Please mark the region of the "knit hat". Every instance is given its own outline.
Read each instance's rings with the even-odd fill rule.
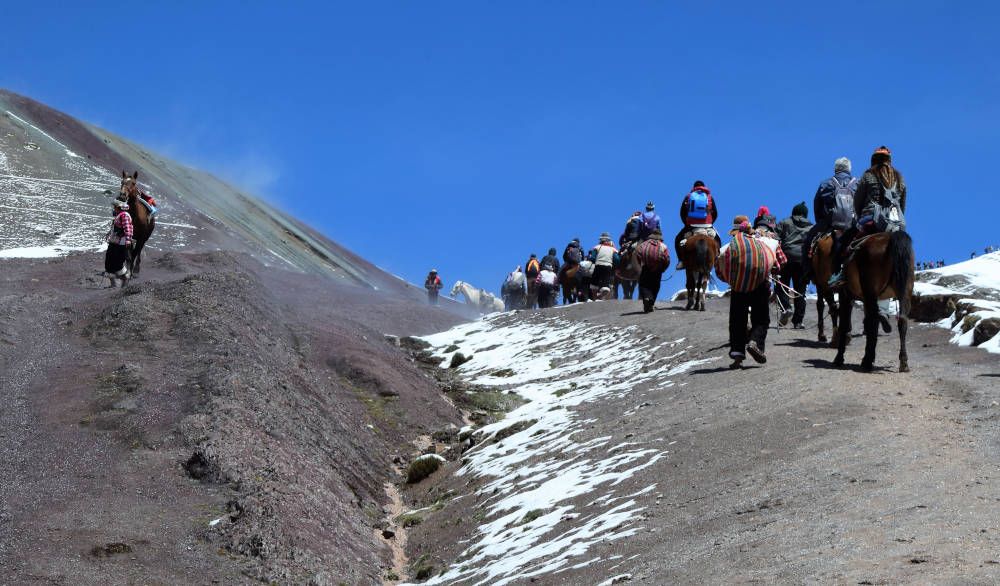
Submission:
[[[770,211],[768,207],[766,206],[760,206],[758,209],[757,213],[757,217],[760,218],[760,217],[770,215]]]
[[[699,187],[704,187],[705,185],[705,183],[704,182],[700,180],[696,180],[693,185],[693,187],[692,189]]]
[[[884,160],[891,162],[891,152],[888,147],[883,145],[877,148],[873,153],[871,157],[871,164],[874,165]]]
[[[729,234],[734,234],[738,232],[744,232],[748,233],[752,230],[749,219],[746,215],[737,215],[733,221],[733,226]]]
[[[808,208],[805,202],[803,201],[793,207],[792,214],[793,216],[797,216],[808,217]]]
[[[653,211],[655,208],[654,202],[650,201],[648,201],[645,209],[648,211]]]
[[[607,232],[603,232],[600,237],[600,241],[610,241],[611,237],[609,233]]]

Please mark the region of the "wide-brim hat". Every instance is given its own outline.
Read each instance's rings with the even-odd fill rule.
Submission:
[[[603,241],[610,241],[611,237],[609,233],[607,232],[603,232],[600,236],[600,240]]]

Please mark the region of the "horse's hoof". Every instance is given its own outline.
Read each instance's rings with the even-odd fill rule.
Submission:
[[[833,361],[833,365],[839,367],[843,367],[845,362],[844,358],[842,355],[838,355]]]
[[[863,361],[860,366],[861,371],[864,372],[869,373],[873,371],[874,370],[874,366],[873,362],[869,362]]]
[[[899,372],[903,373],[910,372],[910,370],[907,363],[901,363],[899,367]]]
[[[822,334],[821,333],[818,337],[818,341],[821,342],[827,342],[828,340],[826,336]]]

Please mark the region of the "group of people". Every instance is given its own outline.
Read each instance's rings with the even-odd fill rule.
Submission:
[[[813,221],[809,221],[809,209],[804,201],[794,205],[789,216],[779,222],[767,206],[760,206],[752,222],[747,215],[736,216],[729,232],[731,240],[724,248],[716,226],[720,211],[716,197],[704,181],[695,181],[681,202],[679,217],[682,225],[673,242],[679,258],[683,242],[698,230],[712,235],[721,248],[715,267],[717,277],[729,284],[732,292],[730,315],[730,357],[737,368],[748,354],[759,363],[767,362],[763,347],[770,321],[768,307],[774,281],[776,285],[775,296],[780,307],[779,324],[801,329],[805,311],[805,291],[810,280],[816,278],[810,270],[814,244],[828,234],[833,240],[833,266],[828,285],[834,289],[843,283],[842,268],[854,240],[870,234],[904,229],[907,190],[902,176],[893,165],[890,149],[882,145],[872,153],[870,167],[858,178],[852,174],[852,162],[844,156],[835,160],[832,175],[821,182],[813,198]],[[660,288],[661,274],[670,266],[670,253],[663,241],[661,220],[652,201],[629,216],[616,247],[609,232],[601,233],[597,243],[585,253],[580,238],[574,238],[564,249],[561,262],[554,247],[540,259],[532,253],[526,263],[509,273],[502,288],[508,307],[544,308],[555,304],[560,284],[564,284],[564,302],[610,297],[618,281],[638,281],[640,296],[649,312]],[[433,271],[425,286],[435,295],[441,284]],[[637,258],[642,268],[635,275],[623,260]],[[565,286],[570,276],[587,286],[578,288]]]

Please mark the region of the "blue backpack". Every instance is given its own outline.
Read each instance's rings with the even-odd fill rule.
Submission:
[[[688,209],[688,218],[694,220],[706,220],[709,215],[709,197],[707,193],[695,190],[689,194]]]

